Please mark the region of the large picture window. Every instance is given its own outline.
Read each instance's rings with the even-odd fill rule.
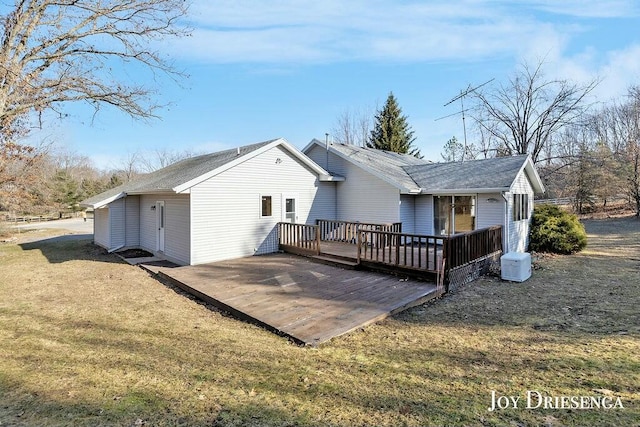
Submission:
[[[261,196],[261,217],[271,217],[272,215],[272,196]]]
[[[529,217],[528,194],[513,194],[513,221],[527,220]]]

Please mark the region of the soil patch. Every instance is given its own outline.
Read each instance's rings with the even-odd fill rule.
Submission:
[[[140,249],[129,249],[121,251],[115,253],[122,257],[127,259],[130,258],[138,258],[151,257],[155,256],[151,253],[147,251]]]

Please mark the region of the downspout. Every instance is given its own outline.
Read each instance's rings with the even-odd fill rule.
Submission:
[[[509,239],[510,231],[509,233],[508,211],[509,198],[506,196],[506,192],[502,191],[501,194],[505,202],[505,206],[504,211],[505,211],[504,216],[505,221],[504,222],[504,228],[505,234],[504,238],[506,243],[506,253],[510,253],[510,244]]]

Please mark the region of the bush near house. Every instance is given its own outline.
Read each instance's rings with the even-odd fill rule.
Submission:
[[[568,254],[578,252],[585,248],[587,244],[587,236],[584,227],[578,219],[576,215],[569,213],[554,205],[543,204],[535,207],[533,215],[530,232],[530,248],[532,251]]]

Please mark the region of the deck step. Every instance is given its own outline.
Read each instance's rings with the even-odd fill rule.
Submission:
[[[333,255],[325,254],[321,254],[310,257],[311,259],[324,264],[350,269],[355,269],[359,266],[355,259]]]

